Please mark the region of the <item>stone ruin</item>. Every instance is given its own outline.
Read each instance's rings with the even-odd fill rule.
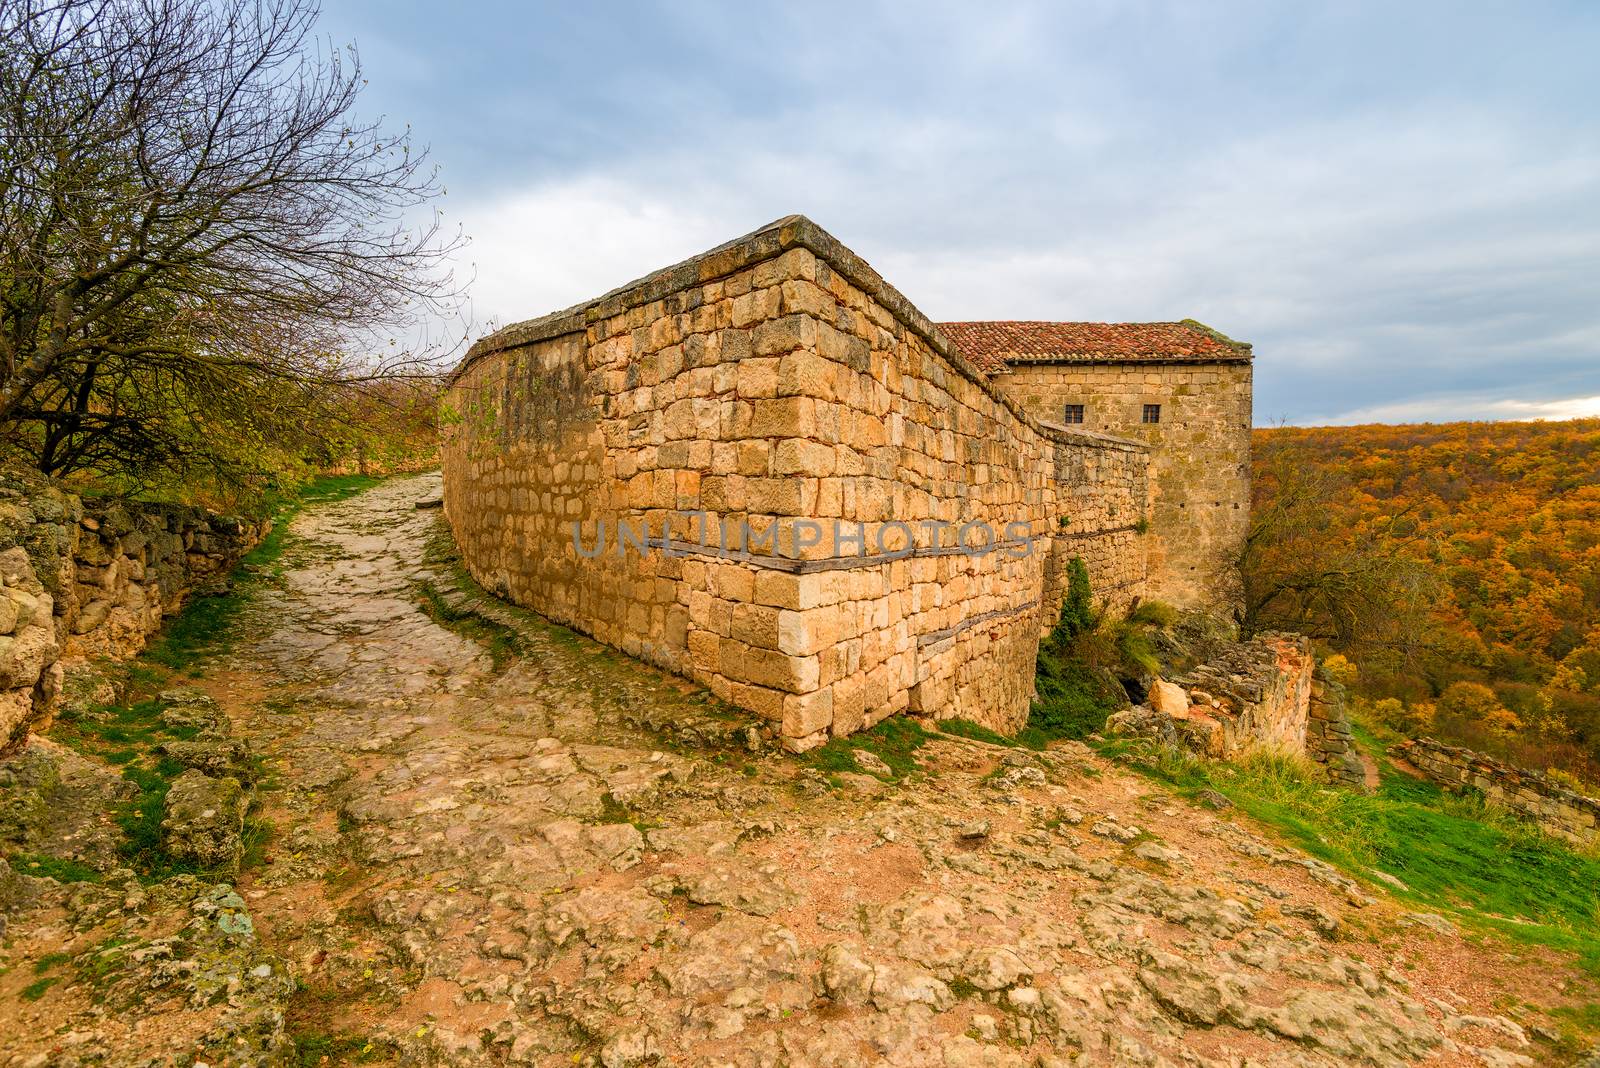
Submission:
[[[219,516],[199,507],[142,503],[112,498],[83,498],[39,476],[13,472],[0,477],[0,752],[17,746],[28,733],[48,726],[70,668],[98,659],[122,661],[137,655],[163,623],[195,589],[221,577],[270,530],[270,523]]]
[[[1262,634],[1249,641],[1223,645],[1215,655],[1173,679],[1152,681],[1145,703],[1112,715],[1106,728],[1113,733],[1152,738],[1174,744],[1211,759],[1232,759],[1258,747],[1302,755],[1324,766],[1333,780],[1356,788],[1365,784],[1364,770],[1352,742],[1341,686],[1319,677],[1309,639],[1295,634]]]
[[[1084,559],[1095,591],[1114,608],[1154,595],[1188,606],[1225,607],[1235,594],[1230,562],[1248,523],[1250,349],[1197,324],[933,323],[859,257],[807,219],[794,215],[593,300],[498,332],[476,343],[448,382],[443,452],[445,512],[467,567],[488,590],[696,682],[767,722],[791,749],[802,750],[900,713],[971,720],[1009,733],[1026,723],[1039,638],[1057,616],[1069,560]],[[992,540],[981,553],[965,538],[980,526]]]
[[[1523,816],[1547,832],[1589,849],[1600,843],[1600,799],[1588,797],[1541,772],[1517,766],[1476,751],[1443,743],[1432,738],[1412,739],[1395,746],[1392,754],[1403,759],[1432,781],[1454,792],[1477,791],[1485,800]]]

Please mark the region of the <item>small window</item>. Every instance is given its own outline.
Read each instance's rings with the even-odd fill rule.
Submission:
[[[1068,424],[1080,424],[1084,422],[1084,405],[1080,404],[1066,404],[1064,408],[1064,422]]]
[[[1161,408],[1160,404],[1143,404],[1142,422],[1146,424],[1155,424],[1160,422]]]

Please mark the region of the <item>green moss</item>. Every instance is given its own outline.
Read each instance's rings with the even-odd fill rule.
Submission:
[[[15,854],[7,859],[12,869],[22,874],[37,877],[48,877],[62,883],[77,882],[100,882],[103,876],[94,869],[77,861],[38,854]]]
[[[526,652],[523,641],[514,629],[486,619],[475,613],[459,611],[448,604],[430,582],[422,582],[417,587],[422,607],[427,615],[435,622],[483,647],[489,653],[494,672],[502,672],[515,657]]]
[[[596,821],[603,824],[615,824],[632,823],[635,817],[631,809],[626,805],[616,799],[613,794],[608,791],[600,795],[601,811]]]
[[[24,987],[20,992],[21,997],[29,1001],[37,1001],[41,999],[51,986],[61,981],[60,977],[46,977],[37,980]]]
[[[982,997],[982,992],[971,981],[962,976],[958,976],[949,983],[950,992],[958,999],[964,1000]]]

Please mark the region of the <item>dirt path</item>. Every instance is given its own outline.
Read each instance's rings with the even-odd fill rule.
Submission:
[[[519,634],[520,655],[495,654],[420,610],[416,583],[438,579],[420,562],[437,513],[412,508],[438,476],[396,480],[298,519],[285,582],[253,606],[246,640],[200,680],[266,764],[260,799],[274,834],[233,890],[195,882],[137,892],[127,880],[68,893],[40,890],[7,935],[14,968],[56,946],[91,962],[84,947],[115,930],[130,980],[66,981],[37,999],[18,999],[21,981],[0,975],[1,1065],[271,1063],[296,1042],[300,1061],[558,1065],[903,1066],[1545,1064],[1551,1054],[1524,1030],[1540,1017],[1516,1007],[1550,999],[1560,968],[1546,953],[1479,946],[1262,837],[1241,817],[1191,806],[1073,745],[1041,755],[945,739],[919,750],[923,770],[900,784],[849,775],[832,784],[786,756],[684,748],[626,725],[642,707],[664,722],[705,714],[698,691],[557,628],[531,625]],[[147,960],[172,960],[190,995],[174,1001]],[[230,972],[203,998],[194,977],[223,958]],[[244,922],[252,928],[213,952],[205,941]]]
[[[1363,782],[1368,792],[1375,792],[1380,788],[1382,779],[1379,766],[1376,759],[1369,753],[1361,752],[1360,757],[1363,767]]]

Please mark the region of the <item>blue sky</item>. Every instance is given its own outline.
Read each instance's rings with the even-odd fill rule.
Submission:
[[[1201,320],[1255,345],[1257,424],[1549,417],[1600,413],[1600,3],[1081,3],[1043,4],[473,3],[327,0],[322,26],[336,43],[356,43],[371,81],[362,109],[410,126],[441,167],[447,216],[472,238],[461,263],[472,278],[473,333],[568,305],[789,213],[805,213],[871,262],[933,319]]]

